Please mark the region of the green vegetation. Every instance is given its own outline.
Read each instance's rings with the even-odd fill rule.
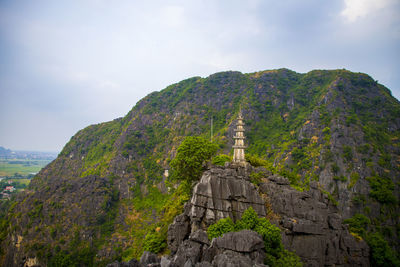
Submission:
[[[212,164],[222,166],[224,166],[225,162],[229,162],[233,160],[232,159],[230,156],[223,154],[215,156],[212,160]]]
[[[394,184],[390,178],[386,176],[375,176],[377,175],[366,178],[369,182],[370,188],[371,186],[370,196],[379,202],[383,204],[394,204],[397,202],[396,198],[393,194],[394,186]]]
[[[49,160],[35,160],[31,159],[27,160],[19,159],[0,159],[0,176],[6,176],[11,177],[15,175],[16,174],[23,176],[27,176],[33,173],[37,173],[38,172],[51,161]]]
[[[350,232],[354,233],[361,237],[366,235],[368,228],[368,227],[370,224],[371,223],[369,218],[362,214],[356,214],[351,218],[344,220],[344,222],[345,224],[349,224],[349,228]]]
[[[174,170],[173,174],[176,179],[181,180],[187,180],[191,182],[195,181],[200,178],[200,176],[204,169],[203,164],[210,159],[216,152],[218,148],[217,144],[209,142],[209,141],[201,137],[188,136],[181,144],[177,150],[177,154],[175,158],[171,161],[171,165]]]
[[[391,267],[400,266],[400,261],[396,254],[389,245],[387,241],[383,237],[380,233],[376,232],[368,235],[367,238],[367,242],[370,247],[371,251],[370,253],[371,257],[371,266],[384,267],[390,266]]]
[[[271,223],[265,218],[258,218],[257,214],[251,206],[243,213],[242,218],[235,223],[234,224],[230,217],[220,220],[214,224],[209,226],[207,233],[210,240],[221,236],[225,233],[247,229],[252,230],[260,234],[264,240],[265,250],[267,255],[265,261],[265,263],[271,266],[291,266],[300,267],[302,264],[299,257],[293,253],[284,249],[281,240],[281,233],[279,228]]]
[[[221,236],[225,233],[231,232],[235,231],[235,225],[230,217],[225,218],[220,220],[214,224],[209,226],[209,227],[207,230],[207,234],[210,240],[211,240],[214,238]]]
[[[393,249],[389,245],[389,244],[384,238],[381,232],[377,231],[372,231],[369,229],[371,226],[371,222],[369,218],[362,214],[357,214],[343,222],[349,224],[349,229],[352,234],[357,238],[361,239],[365,239],[371,249],[370,253],[371,265],[379,267],[387,266],[391,266],[395,267],[400,265],[400,260]]]

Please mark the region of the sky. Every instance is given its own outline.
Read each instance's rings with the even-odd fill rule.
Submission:
[[[107,121],[124,116],[141,98],[154,91],[159,91],[169,85],[194,76],[206,77],[216,72],[233,70],[245,73],[271,69],[286,68],[303,73],[316,69],[344,69],[366,73],[390,89],[396,98],[400,100],[400,0],[264,0],[184,0],[180,1],[90,0],[71,0],[65,1],[43,0],[0,0],[0,145],[15,150],[59,151],[77,131],[89,125]]]

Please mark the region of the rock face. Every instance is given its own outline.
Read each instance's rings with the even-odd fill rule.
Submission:
[[[243,212],[251,206],[261,216],[266,216],[266,211],[264,203],[254,184],[250,182],[249,174],[255,169],[251,166],[243,167],[229,164],[224,167],[213,167],[206,171],[194,188],[191,201],[186,204],[184,213],[175,218],[174,223],[170,225],[168,233],[168,246],[171,251],[170,266],[191,266],[195,264],[202,264],[198,266],[253,266],[257,264],[262,265],[265,256],[263,239],[257,233],[247,230],[227,234],[210,242],[205,231],[210,225],[223,218],[230,217],[234,220],[240,219]]]
[[[195,233],[198,229],[206,230],[210,225],[223,218],[231,217],[235,221],[241,218],[242,213],[251,206],[262,217],[266,216],[265,203],[258,192],[256,186],[250,182],[249,174],[255,169],[251,166],[243,167],[228,164],[226,167],[217,167],[215,166],[204,172],[199,182],[195,185],[190,202],[186,204],[184,213],[176,217],[173,224],[170,225],[168,233],[168,245],[172,253],[175,253],[183,240],[187,239],[190,233]]]
[[[306,192],[300,192],[295,190],[289,186],[289,181],[285,178],[277,176],[270,176],[268,181],[260,185],[260,191],[268,196],[272,211],[277,214],[279,218],[274,221],[282,230],[282,238],[285,248],[295,252],[300,257],[306,266],[369,266],[369,248],[364,241],[357,241],[349,232],[346,226],[342,224],[342,218],[337,209],[319,189],[317,183],[311,183],[310,190]]]
[[[253,266],[257,264],[263,267],[264,256],[265,258],[264,244],[261,236],[255,232],[248,230],[243,230],[239,232],[233,232],[224,234],[222,237],[215,238],[211,243],[208,241],[207,234],[202,230],[198,230],[186,240],[181,243],[176,254],[171,257],[167,266],[195,266]]]
[[[171,251],[171,257],[167,266],[194,266],[197,262],[198,266],[254,266],[262,263],[265,256],[263,240],[257,233],[246,230],[234,233],[228,233],[210,243],[205,232],[208,226],[218,220],[229,216],[234,220],[239,219],[244,210],[251,206],[255,209],[260,216],[270,217],[272,222],[279,226],[282,230],[282,240],[285,248],[296,253],[300,257],[306,266],[369,266],[369,249],[365,241],[357,241],[349,232],[346,226],[342,224],[342,218],[337,209],[320,190],[317,183],[312,183],[308,192],[300,192],[290,187],[288,179],[280,176],[271,175],[262,168],[238,168],[233,165],[228,165],[224,167],[214,167],[204,173],[198,184],[194,187],[193,196],[190,202],[186,204],[184,213],[176,217],[168,232],[168,245]],[[250,181],[249,176],[251,172],[262,172],[266,177],[257,189]],[[267,196],[266,202],[260,197],[260,193]],[[266,213],[266,204],[269,208]]]
[[[193,190],[193,195],[190,204],[190,209],[188,214],[191,222],[191,230],[194,231],[201,228],[205,229],[210,225],[223,218],[231,217],[235,221],[241,218],[242,213],[251,206],[257,212],[259,216],[265,216],[266,214],[264,202],[258,193],[256,187],[250,181],[249,175],[253,169],[251,166],[243,167],[228,164],[225,168],[214,167],[204,173],[199,182],[195,186]]]

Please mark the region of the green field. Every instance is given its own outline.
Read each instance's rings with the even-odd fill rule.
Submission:
[[[32,173],[36,173],[39,171],[51,161],[47,160],[35,160],[31,159],[27,160],[21,159],[0,159],[0,176],[14,176],[15,173],[19,173],[17,174],[24,176],[28,175]]]

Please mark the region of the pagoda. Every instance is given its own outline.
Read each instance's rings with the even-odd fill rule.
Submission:
[[[244,142],[245,137],[244,134],[244,130],[245,132],[242,114],[241,110],[240,109],[238,116],[237,122],[236,125],[235,134],[233,138],[235,139],[235,143],[233,146],[234,151],[233,158],[233,163],[241,165],[245,165],[246,163],[244,151],[245,147]]]

